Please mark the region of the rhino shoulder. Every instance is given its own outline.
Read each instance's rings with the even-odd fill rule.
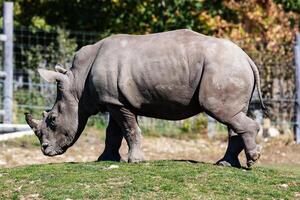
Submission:
[[[73,68],[75,68],[89,65],[95,58],[98,52],[101,45],[102,41],[99,42],[92,45],[83,46],[83,47],[78,50],[75,54],[73,61]]]

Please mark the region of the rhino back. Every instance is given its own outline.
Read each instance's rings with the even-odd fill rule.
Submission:
[[[205,39],[204,36],[188,30],[181,30],[155,34],[142,36],[118,35],[108,38],[104,42],[95,61],[92,71],[93,79],[101,103],[110,103],[118,105],[122,105],[128,103],[146,116],[148,112],[153,112],[153,109],[158,110],[163,113],[177,113],[181,111],[194,110],[193,112],[197,112],[194,107],[198,103],[193,102],[193,98],[200,81],[204,59],[201,48],[201,40]]]

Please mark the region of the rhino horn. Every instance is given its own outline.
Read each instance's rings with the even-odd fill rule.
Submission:
[[[34,132],[37,130],[37,127],[40,122],[38,121],[40,120],[37,120],[33,119],[31,114],[27,113],[25,113],[25,119],[28,124],[32,129]]]

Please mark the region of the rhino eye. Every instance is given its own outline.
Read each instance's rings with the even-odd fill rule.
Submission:
[[[56,116],[51,116],[50,119],[50,121],[55,122],[56,120]]]
[[[50,129],[55,130],[56,128],[56,117],[52,116],[49,116],[47,120],[47,123]]]
[[[40,138],[42,134],[41,131],[37,130],[36,130],[35,134],[39,137],[37,138]]]
[[[55,118],[51,120],[50,121],[50,128],[53,130],[57,129],[56,128]]]
[[[55,113],[51,113],[48,117],[48,119],[51,123],[52,121],[55,122],[56,121],[57,115]]]

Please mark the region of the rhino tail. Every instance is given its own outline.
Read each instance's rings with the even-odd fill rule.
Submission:
[[[247,58],[250,65],[254,74],[256,87],[257,87],[258,95],[260,100],[262,111],[263,109],[264,114],[268,116],[269,115],[269,111],[267,107],[265,105],[263,101],[263,100],[260,87],[260,77],[258,67],[256,65],[248,55],[247,54]]]

